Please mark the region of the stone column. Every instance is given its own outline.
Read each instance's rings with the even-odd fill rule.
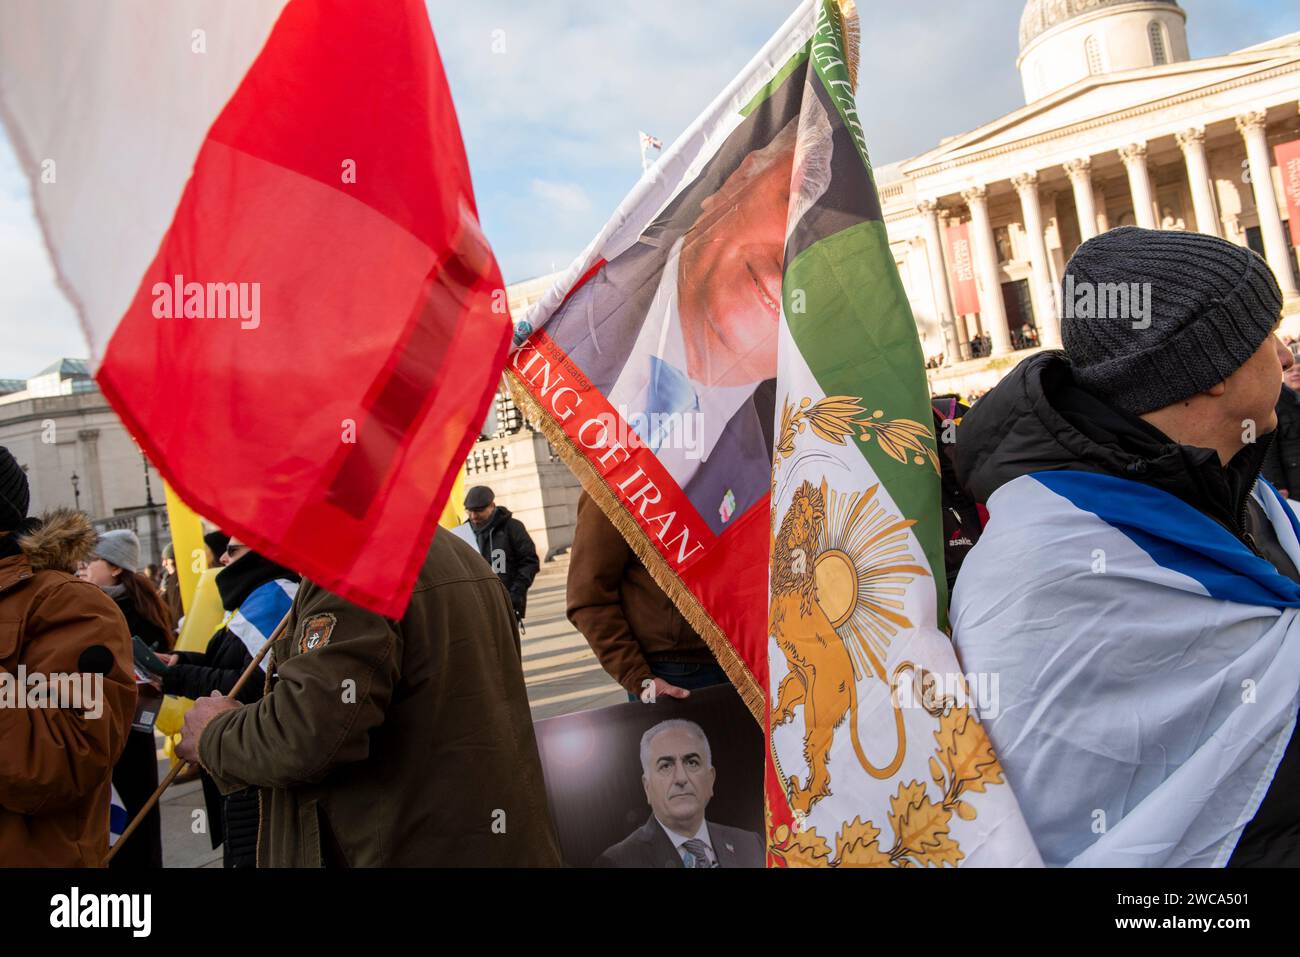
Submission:
[[[1298,295],[1291,266],[1292,255],[1279,212],[1271,172],[1271,159],[1265,131],[1265,111],[1255,111],[1236,117],[1236,124],[1244,139],[1260,229],[1268,262],[1285,297],[1292,297]]]
[[[1097,215],[1097,228],[1099,233],[1107,232],[1111,228],[1107,208],[1107,196],[1104,184],[1095,184],[1093,190],[1093,195],[1095,199]]]
[[[1212,184],[1204,144],[1205,132],[1203,127],[1192,127],[1176,134],[1176,140],[1183,152],[1193,203],[1197,231],[1218,237],[1222,235],[1214,203]]]
[[[1063,167],[1070,179],[1080,230],[1081,242],[1085,242],[1098,234],[1097,216],[1090,171],[1090,157],[1081,157],[1064,163]]]
[[[916,205],[925,222],[924,236],[931,280],[932,292],[938,318],[944,335],[946,359],[949,363],[969,358],[969,344],[963,348],[957,329],[952,306],[941,232],[939,226],[937,202],[931,199],[923,199]]]
[[[1134,209],[1136,224],[1141,227],[1151,229],[1159,228],[1155,215],[1153,195],[1146,159],[1147,149],[1146,143],[1140,142],[1121,147],[1118,152],[1126,167]]]
[[[93,520],[104,517],[105,509],[102,472],[99,459],[97,442],[100,433],[98,429],[85,429],[78,432],[78,439],[81,445],[83,468],[83,477],[89,501],[86,511]]]
[[[982,325],[991,338],[992,356],[1012,352],[1010,336],[1002,293],[995,241],[987,208],[987,188],[980,185],[962,191],[961,195],[968,205],[971,215],[971,232],[975,249],[976,269],[979,277]]]
[[[1013,177],[1011,181],[1017,191],[1021,204],[1024,226],[1028,239],[1032,276],[1033,298],[1035,305],[1035,317],[1041,345],[1055,347],[1060,345],[1059,322],[1048,266],[1039,199],[1037,172],[1029,171]]]

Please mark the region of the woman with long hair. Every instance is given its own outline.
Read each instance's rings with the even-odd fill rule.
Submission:
[[[128,530],[112,530],[101,535],[92,557],[79,571],[79,576],[97,585],[115,602],[122,613],[132,636],[138,637],[154,651],[169,652],[173,645],[173,626],[170,613],[152,582],[140,573],[140,546],[136,535]],[[113,784],[124,803],[129,819],[133,819],[158,786],[156,746],[153,731],[133,729],[128,736],[127,745],[113,772]],[[142,822],[138,831],[114,858],[110,867],[127,869],[162,866],[161,817],[156,805]]]

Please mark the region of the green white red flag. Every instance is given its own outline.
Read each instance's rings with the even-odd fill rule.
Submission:
[[[773,864],[901,866],[1038,863],[1038,854],[976,713],[992,683],[963,677],[946,634],[938,453],[917,331],[891,253],[854,96],[858,25],[851,3],[806,0],[742,72],[647,173],[592,244],[517,327],[509,368],[517,395],[715,655],[767,734],[767,843]]]

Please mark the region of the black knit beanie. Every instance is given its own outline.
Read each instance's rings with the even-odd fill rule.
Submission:
[[[30,492],[28,480],[25,472],[7,448],[0,447],[0,531],[12,531],[20,525],[26,517],[30,502]]]
[[[1283,302],[1279,287],[1265,260],[1247,248],[1206,234],[1123,227],[1102,234],[1080,245],[1067,264],[1063,284],[1061,332],[1063,345],[1079,385],[1116,407],[1138,415],[1174,404],[1225,380],[1252,356],[1278,323]]]
[[[212,553],[215,560],[219,563],[221,557],[228,547],[230,536],[219,529],[207,533],[202,537],[205,544]]]

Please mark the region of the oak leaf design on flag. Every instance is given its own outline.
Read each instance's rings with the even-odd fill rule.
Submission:
[[[964,792],[983,793],[987,785],[1003,783],[1003,772],[990,740],[968,708],[950,708],[940,719],[940,727],[933,733],[939,748],[935,755],[942,763],[942,769],[938,768],[936,759],[931,759],[931,770],[937,784],[945,790],[944,804],[954,804],[958,814],[965,820],[973,819],[974,813],[960,798]],[[946,770],[946,777],[940,774],[939,770]]]
[[[900,783],[898,791],[890,801],[889,817],[895,834],[895,844],[889,855],[902,866],[933,864],[939,866],[945,863],[956,865],[963,856],[958,845],[949,837],[949,828],[952,812],[950,808],[932,801],[923,782],[914,780],[907,783]]]
[[[831,850],[825,838],[817,834],[815,829],[794,830],[782,823],[773,832],[774,843],[771,850],[789,867],[822,867],[830,863]],[[768,815],[770,825],[770,811]]]
[[[967,707],[951,707],[939,716],[939,728],[933,733],[938,747],[929,761],[931,775],[943,796],[937,804],[923,781],[900,782],[897,793],[890,799],[888,817],[895,839],[887,851],[880,846],[880,831],[872,821],[857,817],[843,825],[836,836],[834,858],[824,837],[813,826],[794,831],[782,823],[772,830],[769,811],[770,853],[790,866],[872,867],[957,866],[965,856],[958,842],[951,837],[950,826],[953,813],[966,822],[974,820],[978,811],[961,797],[970,792],[983,793],[988,785],[1004,783],[999,762],[988,739]]]
[[[836,865],[863,867],[890,867],[895,865],[888,854],[879,847],[879,840],[880,831],[869,821],[863,821],[860,816],[855,818],[841,829],[836,839]]]

